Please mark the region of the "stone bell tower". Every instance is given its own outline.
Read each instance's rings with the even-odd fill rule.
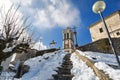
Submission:
[[[74,34],[71,28],[69,27],[68,26],[66,30],[65,28],[62,32],[63,36],[63,49],[67,52],[72,53],[74,49]]]

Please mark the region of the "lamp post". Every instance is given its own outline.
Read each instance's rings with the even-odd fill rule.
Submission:
[[[111,46],[113,52],[116,58],[118,65],[119,69],[120,67],[120,63],[119,58],[115,50],[113,42],[112,42],[110,34],[106,24],[103,16],[102,13],[105,9],[106,5],[104,1],[100,0],[96,2],[95,2],[92,8],[93,12],[100,15],[102,21],[106,30],[106,32],[108,36],[109,42]]]

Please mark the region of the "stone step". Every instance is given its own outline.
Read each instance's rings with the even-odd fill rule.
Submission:
[[[63,60],[63,64],[65,62],[71,62],[71,60]]]
[[[70,60],[70,57],[64,57],[66,58],[62,58],[65,60]]]
[[[61,67],[57,67],[58,70],[71,70],[71,67],[63,67],[65,68]]]
[[[53,76],[55,80],[72,80],[73,75],[64,74],[58,75],[54,74],[56,75],[51,75]]]
[[[72,63],[62,63],[62,65],[72,65]]]
[[[61,66],[62,67],[57,67],[57,70],[54,70],[58,73],[56,74],[51,75],[53,76],[54,80],[72,80],[73,75],[71,75],[71,70],[73,66],[71,61],[70,58],[70,54],[68,54],[63,58],[63,62]]]
[[[71,74],[71,71],[69,70],[54,70],[58,73],[56,74]]]
[[[62,63],[63,65],[69,63],[67,64],[72,64],[72,62],[68,61],[66,61]]]
[[[61,68],[68,68],[70,69],[74,66],[70,65],[61,65]]]

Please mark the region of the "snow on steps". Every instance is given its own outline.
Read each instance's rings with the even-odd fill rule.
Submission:
[[[70,59],[71,54],[66,54],[64,58],[63,59],[62,65],[60,67],[56,67],[59,69],[55,70],[57,73],[58,74],[54,74],[52,75],[54,78],[54,80],[72,80],[73,75],[71,73],[71,68],[73,67],[72,63]]]
[[[82,61],[86,62],[87,65],[92,68],[94,72],[96,75],[97,76],[98,76],[100,80],[111,80],[108,75],[106,75],[103,71],[99,70],[95,65],[94,67],[94,62],[93,62],[89,59],[86,57],[82,55],[77,51],[75,51],[75,53],[81,60],[82,58]]]
[[[53,70],[56,70],[57,68],[58,67],[62,64],[63,58],[67,53],[61,50],[59,51],[58,51],[51,53],[44,54],[44,55],[29,59],[30,60],[25,61],[25,63],[23,64],[31,66],[30,67],[30,68],[29,72],[23,75],[21,80],[53,80],[52,75],[53,74],[57,73]]]

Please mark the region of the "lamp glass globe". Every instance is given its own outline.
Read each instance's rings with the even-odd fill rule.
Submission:
[[[96,2],[95,2],[92,8],[92,9],[94,13],[98,13],[104,11],[104,10],[106,6],[105,2],[103,1],[98,1]]]

